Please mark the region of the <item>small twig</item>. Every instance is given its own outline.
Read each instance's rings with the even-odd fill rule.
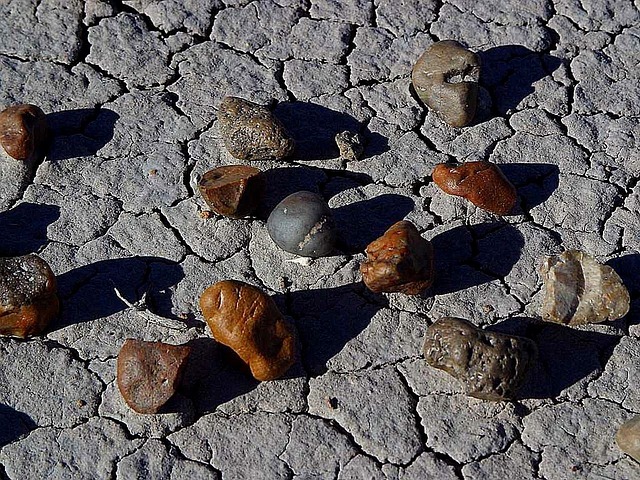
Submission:
[[[180,322],[157,315],[151,312],[146,304],[146,292],[139,301],[133,304],[126,299],[115,286],[114,291],[117,297],[128,307],[136,311],[141,316],[150,322],[163,327],[174,330],[182,331],[186,329],[186,326]]]

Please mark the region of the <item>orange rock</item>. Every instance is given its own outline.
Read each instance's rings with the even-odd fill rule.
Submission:
[[[205,173],[200,180],[198,184],[200,192],[210,208],[218,214],[234,218],[240,218],[251,214],[256,208],[260,200],[265,187],[265,180],[260,170],[254,167],[242,165],[230,165],[216,168]]]
[[[517,193],[515,188],[505,177],[497,165],[484,161],[478,161],[455,165],[447,164],[440,164],[435,167],[432,176],[434,181],[445,193],[463,197],[478,207],[498,215],[508,215],[515,205],[517,198]]]
[[[240,281],[227,280],[216,283],[205,290],[200,297],[200,307],[215,339],[234,350],[243,361],[248,364],[253,376],[260,381],[277,379],[287,371],[295,361],[296,336],[294,328],[285,321],[272,299],[259,289]]]
[[[8,107],[0,113],[0,144],[8,154],[15,159],[25,161],[30,159],[34,154],[39,155],[43,153],[49,136],[45,113],[40,108],[34,105],[25,104]]]

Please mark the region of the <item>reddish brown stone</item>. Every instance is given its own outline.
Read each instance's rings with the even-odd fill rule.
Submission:
[[[46,147],[49,136],[45,113],[37,106],[26,104],[10,106],[0,113],[0,144],[8,154],[15,159],[24,161],[30,159],[34,154],[37,156],[41,155]]]
[[[56,278],[48,264],[34,253],[26,256],[0,258],[0,335],[14,336],[23,338],[43,332],[59,311],[59,302],[56,292]]]
[[[295,361],[296,336],[294,328],[286,322],[271,298],[259,289],[243,282],[228,280],[216,283],[205,290],[200,298],[200,307],[215,339],[219,342],[233,349],[244,362],[248,364],[253,376],[260,381],[277,379],[287,371]]]
[[[517,198],[517,193],[515,188],[505,177],[497,165],[484,161],[478,161],[455,165],[447,164],[440,164],[435,167],[432,177],[434,181],[445,193],[463,197],[478,207],[498,215],[508,215],[515,205]]]
[[[264,177],[259,169],[250,166],[238,165],[220,167],[209,171],[203,175],[198,184],[199,190],[209,207],[218,214],[234,218],[244,217],[251,214],[256,208],[264,191],[265,185]]]
[[[160,342],[150,342],[133,339],[127,339],[120,350],[117,360],[117,385],[126,403],[136,412],[146,414],[157,413],[175,393],[181,374],[191,350],[189,346],[179,346],[171,345]]]
[[[433,260],[433,247],[429,241],[421,237],[415,226],[410,221],[399,221],[386,231],[383,236],[370,243],[366,249],[367,259],[360,267],[364,282],[372,292],[399,292],[411,295],[417,294],[431,286],[434,277]]]

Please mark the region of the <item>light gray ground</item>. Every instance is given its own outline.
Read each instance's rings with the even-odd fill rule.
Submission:
[[[0,157],[0,255],[39,252],[57,273],[64,311],[45,336],[25,341],[0,339],[0,478],[138,479],[503,479],[640,478],[640,467],[615,446],[614,431],[640,410],[640,184],[640,16],[638,0],[513,0],[509,1],[439,0],[12,0],[0,2],[0,106],[34,102],[46,112],[57,135],[48,158],[31,173]],[[299,150],[291,161],[254,163],[267,171],[269,188],[258,220],[201,219],[206,204],[194,192],[199,175],[215,166],[238,163],[223,150],[216,123],[216,105],[229,93],[271,105],[296,138]],[[462,316],[476,323],[530,336],[540,347],[540,363],[517,403],[489,403],[465,397],[454,379],[426,366],[420,352],[424,330],[442,315]],[[203,288],[222,279],[240,279],[265,288],[300,330],[301,358],[285,380],[256,384],[235,356],[212,340],[196,304]],[[541,255],[579,247],[616,268],[630,289],[634,305],[625,320],[575,329],[537,324],[541,284],[537,269]],[[409,88],[410,67],[427,46],[439,39],[456,39],[479,52],[484,66],[479,113],[475,124],[456,131],[419,106]],[[182,390],[163,415],[139,416],[125,406],[114,384],[116,354],[127,336],[194,346]],[[412,221],[435,246],[437,273],[436,285],[422,297],[370,294],[362,285],[358,271],[365,245],[403,217]],[[264,220],[278,200],[301,188],[320,192],[335,210],[342,236],[342,254],[300,265],[270,242]],[[499,219],[438,190],[429,178],[434,164],[450,159],[495,161],[517,187],[520,199],[516,215]],[[363,160],[338,160],[333,134],[358,129],[368,144]],[[131,303],[146,295],[152,310],[185,326],[181,331],[161,326],[128,309],[112,292],[115,285]]]

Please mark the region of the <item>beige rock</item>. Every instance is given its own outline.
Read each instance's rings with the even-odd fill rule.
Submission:
[[[622,450],[640,463],[640,414],[625,423],[620,427],[616,435],[616,441],[621,450]]]

